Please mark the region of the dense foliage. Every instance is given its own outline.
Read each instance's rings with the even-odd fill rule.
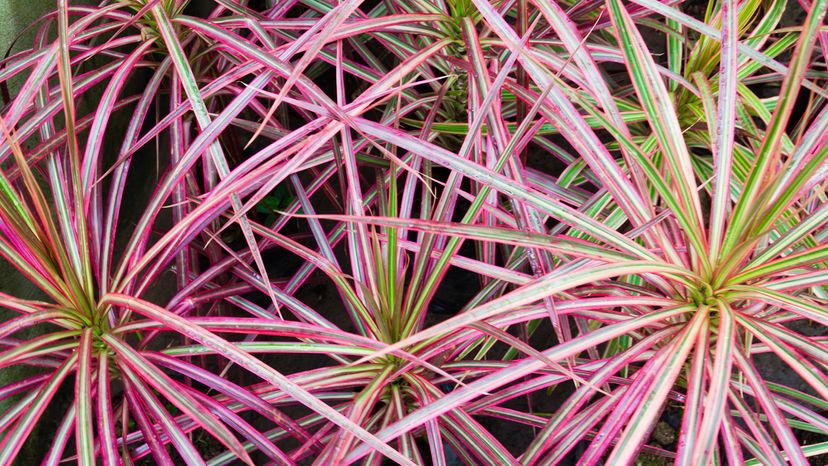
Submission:
[[[828,31],[824,21],[828,0],[801,1],[802,21],[783,27],[784,0],[712,0],[698,12],[678,1],[412,0],[214,0],[210,14],[199,14],[184,0],[110,0],[91,7],[58,0],[56,10],[32,25],[34,44],[0,62],[0,82],[5,90],[0,151],[0,253],[39,293],[29,297],[7,288],[0,301],[10,317],[0,323],[0,367],[30,367],[0,384],[0,465],[9,464],[31,449],[34,428],[49,438],[42,464],[385,464],[627,464],[645,460],[682,464],[804,464],[828,451],[828,199],[825,192],[828,169]]]

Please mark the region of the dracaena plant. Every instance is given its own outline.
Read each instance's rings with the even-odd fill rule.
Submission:
[[[828,449],[825,443],[805,444],[801,433],[828,436],[825,339],[804,332],[826,327],[825,169],[828,116],[824,103],[825,0],[810,3],[806,23],[775,38],[782,2],[712,2],[703,21],[685,15],[668,2],[567,2],[465,0],[390,2],[277,1],[257,10],[255,2],[221,0],[206,18],[185,15],[186,1],[109,1],[98,7],[71,7],[64,1],[40,23],[35,47],[4,60],[0,78],[27,77],[3,112],[0,253],[43,292],[42,300],[3,294],[2,306],[20,315],[0,325],[0,365],[29,365],[37,370],[0,388],[10,407],[0,420],[0,465],[13,460],[48,406],[62,415],[44,463],[163,464],[303,463],[498,464],[628,464],[644,453],[685,464],[802,463]],[[135,167],[158,165],[160,181],[136,214],[122,200],[145,175]],[[789,368],[801,385],[770,382],[757,362],[768,355]],[[642,25],[664,32],[668,52],[662,64],[641,35]],[[679,413],[675,443],[655,441],[650,435],[668,414]],[[796,97],[811,92],[806,111],[792,118]],[[497,423],[513,425],[520,439],[497,436]],[[751,88],[775,80],[782,86],[760,97]],[[130,86],[134,76],[149,76],[148,85]],[[156,292],[169,280],[176,286],[167,296]],[[440,293],[454,282],[462,297]],[[61,389],[75,395],[61,405]]]
[[[824,40],[825,4],[812,4],[788,64],[773,74],[781,85],[775,96],[757,102],[767,107],[760,113],[739,78],[760,66],[778,70],[781,65],[750,46],[758,41],[741,40],[738,16],[749,5],[724,2],[713,6],[720,30],[656,2],[635,2],[717,42],[718,75],[701,74],[699,87],[680,77],[682,62],[673,62],[674,72],[657,64],[631,15],[620,2],[609,1],[605,11],[612,24],[612,59],[625,64],[624,101],[644,110],[645,124],[626,125],[611,86],[600,80],[565,80],[543,65],[539,50],[522,47],[520,37],[490,4],[475,2],[492,33],[519,61],[532,81],[527,96],[574,149],[567,152],[593,197],[572,208],[572,198],[548,196],[548,185],[521,185],[499,173],[500,163],[476,164],[434,146],[397,135],[393,142],[501,192],[516,220],[520,207],[559,222],[560,235],[538,235],[524,227],[496,232],[481,225],[441,225],[419,221],[384,219],[382,223],[432,232],[451,232],[462,239],[513,244],[551,253],[554,268],[504,294],[390,347],[396,349],[422,345],[450,345],[463,355],[498,334],[474,326],[527,323],[549,314],[558,343],[508,366],[495,366],[472,382],[377,434],[383,441],[465,405],[472,411],[532,425],[542,429],[518,459],[523,464],[556,464],[577,446],[579,464],[628,464],[642,451],[662,455],[682,464],[732,463],[807,464],[807,457],[825,452],[826,444],[800,445],[798,430],[825,434],[825,339],[804,334],[806,327],[825,325],[825,172],[826,160],[824,75],[814,68],[817,40]],[[550,416],[526,415],[502,406],[504,402],[550,386],[574,383],[575,390]],[[564,24],[555,30],[570,53],[568,64],[584,75],[599,77],[601,55],[590,53],[590,40]],[[755,361],[769,352],[801,379],[808,392],[770,381]],[[674,451],[649,439],[667,406],[682,413]],[[688,92],[705,105],[700,128],[688,135],[680,120]],[[802,90],[814,92],[815,107],[791,121],[796,98]],[[701,170],[691,149],[700,146],[710,150],[710,170]],[[497,121],[502,113],[486,107],[475,120]],[[589,126],[593,123],[618,146],[603,145]],[[537,5],[551,25],[559,13],[539,1]],[[495,157],[513,157],[513,151],[494,149]],[[786,132],[792,122],[796,136]]]
[[[44,461],[53,465],[70,458],[82,464],[128,464],[150,455],[154,464],[172,464],[177,457],[189,464],[204,464],[206,453],[196,448],[211,436],[238,461],[254,465],[250,451],[267,461],[290,465],[326,446],[308,427],[331,420],[402,464],[410,461],[311,392],[325,374],[300,374],[310,379],[296,382],[251,354],[332,351],[336,362],[345,364],[344,354],[378,346],[375,342],[337,329],[290,296],[308,271],[299,270],[288,294],[274,287],[261,253],[279,243],[265,235],[281,229],[280,223],[264,230],[247,216],[241,198],[316,165],[312,159],[327,142],[324,131],[313,142],[303,136],[331,122],[314,116],[318,102],[336,114],[337,106],[288,62],[296,48],[277,58],[264,52],[285,41],[270,31],[257,38],[203,22],[220,40],[204,41],[182,24],[185,2],[108,2],[99,7],[70,6],[64,1],[37,25],[36,46],[4,61],[3,80],[25,75],[25,83],[3,110],[2,255],[43,293],[39,301],[3,294],[3,306],[20,315],[2,323],[2,365],[30,366],[39,370],[3,386],[2,398],[13,400],[3,415],[0,465],[13,461],[49,406],[61,416]],[[250,122],[265,117],[270,98],[291,86],[299,90],[285,95],[299,117],[311,119],[308,127],[289,136],[277,118],[261,129]],[[129,181],[139,157],[144,167],[159,163],[162,176],[138,215],[127,216],[124,200],[147,180]],[[280,411],[278,398],[285,395],[317,413],[311,420],[294,419]],[[147,291],[163,287],[172,271],[178,291],[150,303]],[[255,131],[259,145],[267,137],[272,143],[243,161],[241,148]],[[233,2],[222,2],[213,15],[254,13]],[[299,341],[261,343],[254,336],[292,335]],[[281,436],[301,442],[289,455],[276,444]],[[255,290],[270,302],[270,310],[242,297]],[[59,406],[57,392],[68,389],[75,394],[69,406]],[[227,245],[221,228],[236,229],[243,238]],[[312,47],[326,40],[307,33],[302,44]],[[135,75],[150,79],[139,86],[129,84]],[[142,150],[155,144],[158,160]],[[35,335],[19,333],[36,326]],[[289,311],[299,319],[282,319]],[[110,129],[122,134],[107,138]],[[112,121],[126,121],[125,129]]]

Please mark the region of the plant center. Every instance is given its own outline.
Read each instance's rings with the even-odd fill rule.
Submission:
[[[691,288],[689,297],[696,306],[706,306],[713,307],[721,297],[716,289],[711,286],[709,282],[705,281],[699,283],[696,287]]]

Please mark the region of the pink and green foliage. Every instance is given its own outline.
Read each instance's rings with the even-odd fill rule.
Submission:
[[[34,24],[35,44],[0,63],[0,83],[24,82],[3,104],[0,131],[0,254],[42,294],[29,300],[6,288],[0,303],[12,316],[0,324],[0,368],[23,365],[32,369],[0,384],[0,466],[18,459],[35,427],[52,429],[42,464],[385,464],[630,464],[644,456],[678,464],[804,464],[828,451],[828,199],[825,191],[828,168],[828,30],[824,27],[828,0],[800,2],[807,15],[797,27],[781,27],[785,0],[712,0],[701,18],[685,14],[679,1],[408,0],[404,1],[312,0],[216,0],[209,15],[190,16],[186,0],[111,0],[94,7],[58,0],[56,10]]]

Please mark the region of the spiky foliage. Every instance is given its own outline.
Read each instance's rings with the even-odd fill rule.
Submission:
[[[17,397],[1,419],[0,465],[12,460],[59,391],[74,387],[45,463],[128,464],[148,456],[157,464],[253,463],[380,464],[387,458],[402,464],[446,464],[451,453],[470,464],[582,464],[628,464],[641,454],[664,456],[680,464],[801,464],[828,450],[826,312],[826,159],[828,155],[824,19],[828,0],[812,1],[802,27],[779,29],[783,1],[713,1],[701,21],[655,0],[560,3],[540,1],[275,2],[262,12],[243,2],[221,0],[207,19],[186,15],[184,3],[155,0],[70,8],[66,1],[41,23],[36,47],[4,61],[0,78],[28,77],[3,111],[0,253],[44,293],[42,301],[2,295],[2,305],[20,315],[0,325],[0,365],[30,365],[40,371],[0,388],[2,398]],[[126,208],[154,163],[159,167],[158,187]],[[651,435],[670,416],[679,418],[674,442]],[[510,423],[525,439],[507,442],[491,426]],[[761,361],[773,361],[792,373],[785,383],[773,378]],[[821,440],[806,445],[803,432]],[[31,326],[38,336],[20,337]]]

